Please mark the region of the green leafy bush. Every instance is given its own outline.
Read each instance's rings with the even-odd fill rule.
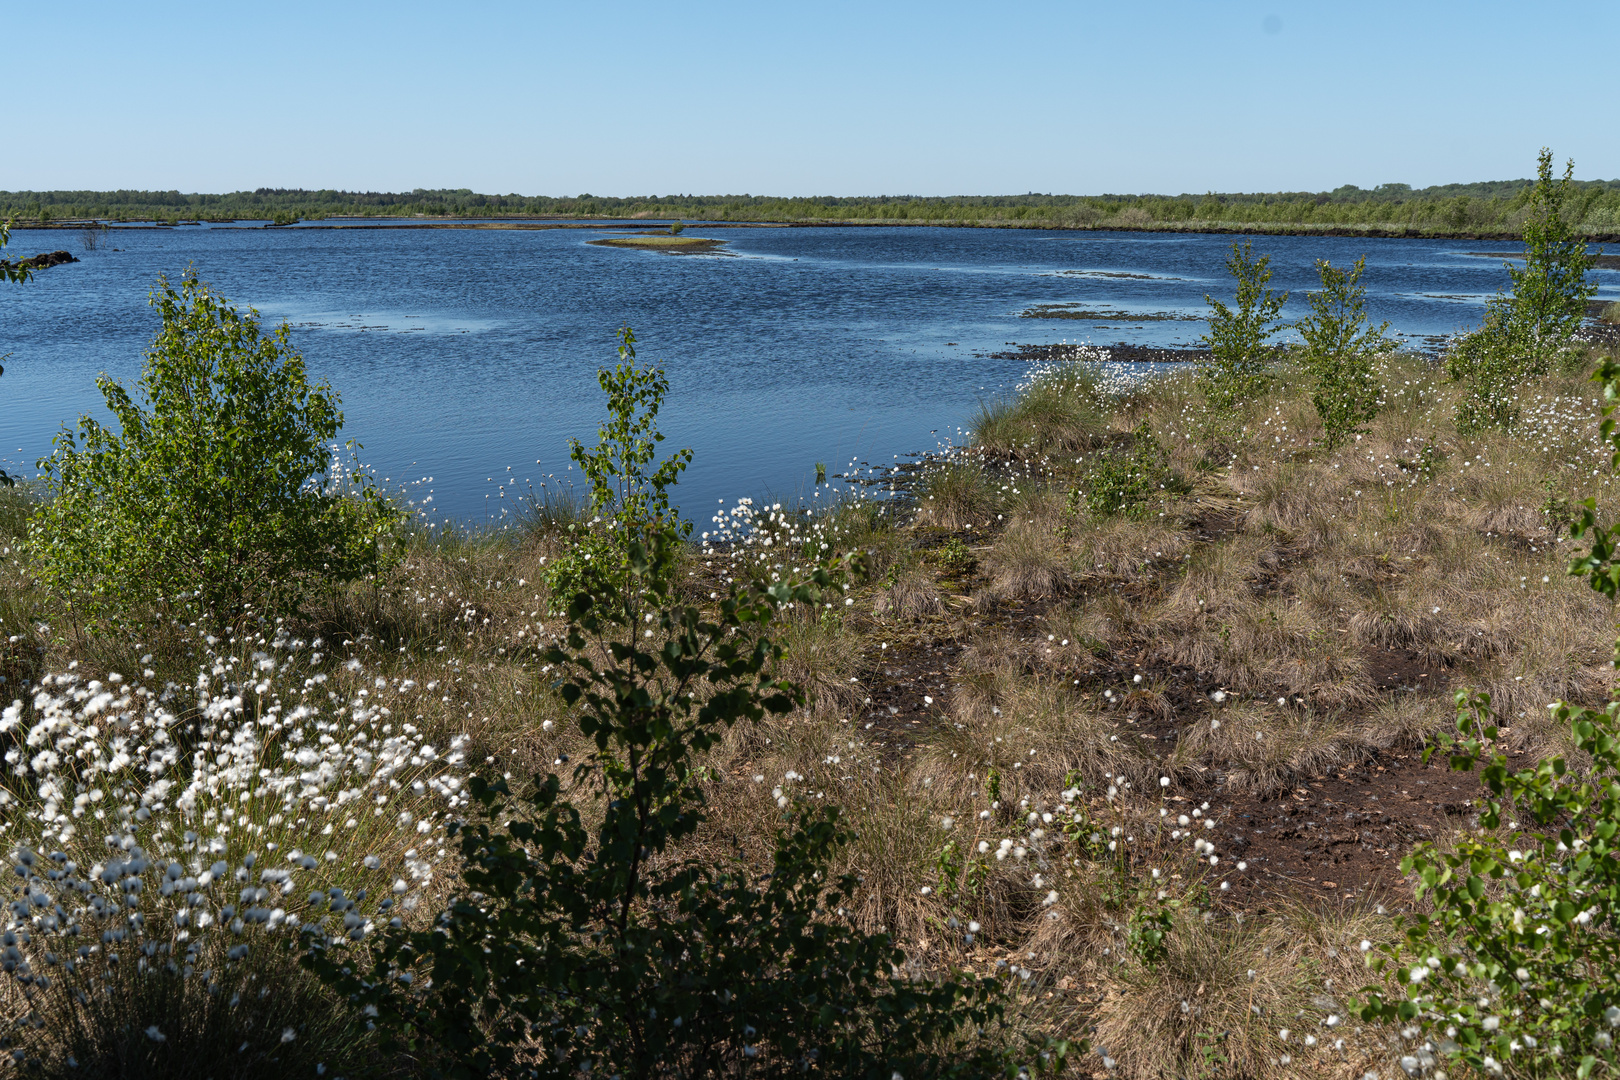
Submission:
[[[1509,430],[1519,417],[1518,390],[1528,375],[1521,338],[1522,327],[1514,318],[1510,299],[1499,296],[1487,304],[1486,317],[1479,328],[1457,339],[1446,355],[1446,375],[1463,385],[1464,395],[1458,405],[1457,424],[1460,434],[1469,434],[1486,429]]]
[[[104,375],[96,381],[121,430],[114,432],[88,416],[56,437],[54,454],[41,462],[49,497],[29,524],[28,547],[43,581],[67,599],[77,613],[98,617],[141,603],[166,600],[223,620],[253,609],[290,609],[314,587],[361,578],[385,565],[383,545],[401,517],[362,476],[341,475],[328,444],[343,423],[338,397],[326,383],[311,384],[285,325],[265,336],[255,315],[243,316],[189,273],[178,292],[162,278],[152,301],[163,319],[138,383],[145,407],[123,385]]]
[[[1496,742],[1499,732],[1488,695],[1458,692],[1457,733],[1439,740],[1455,770],[1480,768],[1485,791],[1477,832],[1460,837],[1452,852],[1423,844],[1402,862],[1402,871],[1418,875],[1416,894],[1431,910],[1410,917],[1405,941],[1373,960],[1380,969],[1392,964],[1400,992],[1368,987],[1362,1017],[1414,1025],[1430,1038],[1409,1059],[1420,1068],[1436,1052],[1457,1057],[1488,1075],[1612,1075],[1620,1066],[1614,1046],[1620,1027],[1620,695],[1599,710],[1558,702],[1555,717],[1571,726],[1577,751],[1592,764],[1580,770],[1560,756],[1514,772]],[[1588,499],[1573,533],[1589,538],[1592,548],[1570,566],[1610,599],[1620,593],[1620,527],[1597,522],[1595,500]],[[1609,402],[1601,430],[1614,449],[1612,463],[1620,466],[1620,435],[1613,415],[1620,397],[1620,363],[1611,360],[1597,373]]]
[[[1198,382],[1213,407],[1226,410],[1258,393],[1265,385],[1266,369],[1273,355],[1267,339],[1284,325],[1276,319],[1289,294],[1276,292],[1267,285],[1272,275],[1268,255],[1253,259],[1251,243],[1247,241],[1240,248],[1235,242],[1225,267],[1236,281],[1236,310],[1207,295],[1205,300],[1210,304],[1209,333],[1199,338],[1212,355],[1198,363]]]
[[[645,546],[648,533],[673,528],[678,539],[690,534],[690,522],[678,522],[667,493],[692,459],[691,449],[678,450],[649,474],[646,469],[657,457],[657,444],[665,439],[656,427],[657,415],[669,386],[662,369],[637,366],[634,331],[627,325],[620,330],[619,365],[599,371],[599,383],[608,398],[609,421],[599,428],[597,446],[589,450],[577,440],[571,440],[571,455],[591,483],[590,503],[594,521],[569,527],[577,538],[569,553],[552,564],[546,578],[554,614],[565,615],[576,598],[625,581],[629,546],[639,540]],[[667,575],[673,568],[673,561],[658,572]],[[674,558],[673,545],[662,553]]]
[[[1447,374],[1465,384],[1466,394],[1459,406],[1458,426],[1465,433],[1491,427],[1507,430],[1517,419],[1516,391],[1527,379],[1549,373],[1580,325],[1597,286],[1586,278],[1595,261],[1564,214],[1574,163],[1568,162],[1562,181],[1552,181],[1552,152],[1544,147],[1538,158],[1538,181],[1529,194],[1528,215],[1524,227],[1525,255],[1522,269],[1506,263],[1513,287],[1512,296],[1499,293],[1488,302],[1485,320],[1478,329],[1460,339],[1447,356]]]
[[[1524,225],[1525,265],[1521,268],[1508,267],[1513,286],[1513,312],[1519,324],[1531,374],[1545,374],[1583,321],[1588,302],[1595,293],[1597,284],[1586,279],[1596,261],[1566,216],[1565,207],[1570,195],[1573,161],[1567,161],[1563,179],[1555,184],[1552,178],[1552,152],[1544,147],[1538,156],[1538,179],[1529,196],[1529,214]]]
[[[1184,490],[1185,486],[1170,468],[1169,456],[1144,421],[1133,431],[1130,449],[1105,451],[1096,456],[1082,485],[1070,493],[1070,509],[1075,510],[1082,499],[1088,511],[1094,516],[1146,517],[1154,506],[1170,496]]]
[[[1301,362],[1316,384],[1311,397],[1324,428],[1323,445],[1330,450],[1342,445],[1350,436],[1367,431],[1365,425],[1377,416],[1380,387],[1372,371],[1373,360],[1391,347],[1385,336],[1389,323],[1371,327],[1365,313],[1365,287],[1359,283],[1366,264],[1363,256],[1347,271],[1320,259],[1316,263],[1323,290],[1308,294],[1312,314],[1295,325],[1304,342]]]
[[[768,675],[782,654],[768,630],[783,609],[838,595],[838,575],[818,568],[807,581],[733,587],[712,616],[671,603],[662,572],[675,531],[665,526],[629,543],[626,576],[575,597],[568,639],[547,655],[583,733],[596,747],[567,783],[549,774],[515,797],[505,782],[474,779],[469,788],[482,813],[459,829],[464,886],[427,931],[386,930],[365,962],[318,934],[310,938],[313,970],[443,1075],[766,1076],[903,1077],[1004,1075],[1012,1061],[992,1037],[1004,1010],[999,983],[951,977],[917,982],[901,974],[905,957],[884,935],[860,935],[839,916],[858,883],[830,875],[829,862],[850,836],[834,809],[797,808],[786,814],[776,836],[773,872],[761,879],[742,861],[718,864],[682,850],[706,819],[700,756],[731,726],[795,708],[803,693]]]

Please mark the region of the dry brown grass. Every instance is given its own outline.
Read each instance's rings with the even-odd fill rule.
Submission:
[[[1080,532],[1073,542],[1074,553],[1072,561],[1078,573],[1086,577],[1109,581],[1132,582],[1152,577],[1181,561],[1190,551],[1193,545],[1185,529],[1177,522],[1139,522],[1126,519],[1114,518],[1100,521]]]
[[[838,863],[865,879],[850,916],[863,928],[885,928],[925,961],[1027,961],[1047,987],[1071,980],[1062,1004],[1039,1014],[1051,1033],[1075,1038],[1091,1028],[1127,1077],[1275,1076],[1288,1070],[1358,1076],[1380,1051],[1374,1043],[1306,1056],[1281,1028],[1331,1041],[1320,1023],[1365,976],[1355,942],[1389,935],[1390,921],[1368,910],[1313,907],[1236,918],[1192,897],[1174,929],[1166,962],[1147,966],[1123,944],[1133,901],[1058,840],[1028,862],[982,855],[975,845],[1030,833],[1027,814],[1050,808],[1066,784],[1122,788],[1114,811],[1154,844],[1157,777],[1261,794],[1381,752],[1410,750],[1451,720],[1450,691],[1396,692],[1372,684],[1369,656],[1406,650],[1457,688],[1486,688],[1504,715],[1508,747],[1538,754],[1568,747],[1544,706],[1559,697],[1596,702],[1610,689],[1611,607],[1562,571],[1572,546],[1558,538],[1558,502],[1597,493],[1602,514],[1620,510],[1620,484],[1604,484],[1606,459],[1591,449],[1595,409],[1581,380],[1557,375],[1525,391],[1527,425],[1515,435],[1459,436],[1450,420],[1456,391],[1423,363],[1395,358],[1384,371],[1387,407],[1362,438],[1329,456],[1314,443],[1321,430],[1300,387],[1290,381],[1215,423],[1187,378],[1170,378],[1109,402],[1072,379],[986,421],[983,444],[1001,463],[963,455],[931,472],[919,485],[914,530],[861,506],[842,506],[838,548],[866,550],[876,580],[855,588],[849,608],[782,624],[782,673],[808,689],[807,710],[734,729],[708,753],[710,818],[690,850],[767,866],[771,838],[784,819],[776,797],[840,806],[857,835]],[[391,578],[319,599],[301,631],[324,634],[389,677],[436,687],[413,707],[434,741],[470,734],[474,758],[520,778],[549,769],[567,777],[589,748],[555,693],[539,651],[560,630],[540,581],[567,541],[555,528],[521,533],[417,538]],[[1195,488],[1160,521],[1092,520],[1065,507],[1081,456],[1144,420]],[[8,575],[0,592],[0,622],[43,652],[5,657],[8,679],[79,659],[85,669],[112,670],[153,649],[178,682],[195,677],[182,642],[153,627],[136,643],[34,632],[50,602]],[[901,734],[867,726],[881,640],[898,638],[915,653],[951,646],[946,682],[930,720]],[[930,562],[924,541],[973,525],[977,573]],[[941,885],[940,854],[947,842],[986,866],[972,891]],[[705,604],[722,561],[713,554],[682,566],[684,595]],[[954,614],[945,598],[966,588],[986,602]],[[1043,887],[1056,881],[1063,903],[1043,910]],[[950,920],[984,927],[971,947]],[[1001,807],[989,806],[990,771],[999,777]],[[333,688],[352,690],[334,664]]]
[[[970,525],[982,527],[993,519],[999,498],[994,481],[977,456],[964,454],[931,466],[916,491],[918,521],[954,531]]]
[[[1079,580],[1061,541],[1042,522],[1019,519],[1003,531],[981,560],[989,579],[984,595],[989,600],[1040,600],[1058,597],[1073,591]]]
[[[956,698],[950,722],[914,755],[909,771],[920,779],[930,779],[936,788],[962,800],[983,789],[989,768],[1000,773],[1005,801],[1025,797],[1048,797],[1063,788],[1072,773],[1097,786],[1105,786],[1110,775],[1143,783],[1156,772],[1154,762],[1126,732],[1120,720],[1104,712],[1059,681],[1027,677],[1017,670],[1003,670],[970,682]]]
[[[1302,776],[1315,776],[1359,758],[1369,746],[1343,714],[1319,715],[1302,707],[1244,702],[1212,712],[1208,719],[1196,721],[1184,728],[1176,747],[1176,757],[1189,764],[1204,760],[1225,772],[1227,785],[1234,790],[1270,793],[1284,788]]]
[[[1364,906],[1349,905],[1338,908],[1289,907],[1269,920],[1187,917],[1179,920],[1165,961],[1149,966],[1132,955],[1101,971],[1107,989],[1098,1013],[1096,1039],[1116,1061],[1122,1074],[1133,1078],[1202,1077],[1360,1076],[1369,1064],[1388,1067],[1391,1056],[1376,1037],[1366,1037],[1347,1011],[1348,995],[1372,979],[1361,962],[1360,940],[1386,941],[1393,935],[1390,919]]]
[[[857,635],[847,632],[843,620],[835,615],[827,618],[803,618],[790,620],[780,626],[777,639],[785,651],[777,667],[777,674],[794,682],[804,689],[807,697],[807,708],[815,714],[830,715],[846,712],[861,701],[864,693],[854,680],[862,666],[863,643]]]
[[[1311,1003],[1309,981],[1280,928],[1260,928],[1256,923],[1212,925],[1195,916],[1181,919],[1169,939],[1168,956],[1159,964],[1147,965],[1133,957],[1106,971],[1109,986],[1098,1015],[1096,1041],[1131,1077],[1153,1077],[1183,1075],[1269,1077],[1291,1072],[1277,1063],[1288,1048],[1279,1039],[1274,1017],[1290,1017]]]
[[[875,615],[909,620],[945,613],[944,595],[936,584],[935,575],[921,567],[914,567],[896,574],[894,584],[879,592],[874,607]]]

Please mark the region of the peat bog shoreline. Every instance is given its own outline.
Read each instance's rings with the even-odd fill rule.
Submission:
[[[1142,225],[1077,225],[1046,221],[852,220],[721,221],[694,217],[685,221],[706,229],[733,228],[905,228],[1001,229],[1089,233],[1171,233],[1196,235],[1291,236],[1474,242],[1522,240],[1522,232],[1508,231],[1456,232],[1382,226],[1323,226],[1198,223],[1189,225],[1161,221]],[[667,228],[667,220],[640,222],[633,219],[607,217],[587,219],[579,215],[559,215],[555,217],[483,217],[464,220],[352,219],[329,219],[278,225],[269,222],[257,227],[272,229],[431,229],[520,230],[621,228],[659,230]],[[263,219],[196,219],[173,223],[151,220],[115,222],[98,219],[67,219],[44,222],[12,221],[14,230],[75,230],[90,227],[117,229],[181,228],[206,224],[232,224]],[[1590,244],[1620,244],[1620,233],[1594,233],[1582,237]],[[1603,255],[1598,265],[1608,268],[1620,268],[1620,255]]]

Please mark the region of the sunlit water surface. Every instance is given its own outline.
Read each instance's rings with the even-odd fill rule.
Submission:
[[[194,268],[230,299],[290,326],[312,372],[342,392],[346,436],[363,443],[362,459],[408,497],[461,520],[497,519],[527,487],[553,475],[569,480],[567,439],[593,440],[603,403],[595,371],[613,360],[616,328],[634,326],[642,358],[665,366],[672,386],[660,420],[672,446],[692,446],[696,459],[677,490],[685,514],[699,520],[740,496],[792,498],[811,493],[816,462],[839,474],[853,462],[881,465],[960,437],[982,401],[1011,390],[1026,363],[990,355],[1017,343],[1192,345],[1204,330],[1205,294],[1230,295],[1222,264],[1232,240],[1224,236],[926,228],[689,228],[725,240],[727,255],[670,255],[589,245],[602,231],[186,227],[112,230],[100,248],[86,251],[75,231],[16,230],[8,257],[69,247],[82,261],[42,271],[30,285],[0,290],[0,352],[10,352],[0,384],[0,456],[30,469],[60,427],[84,412],[105,416],[93,379],[100,372],[133,381],[157,323],[146,297],[157,276]],[[1370,314],[1417,341],[1478,322],[1486,298],[1508,283],[1500,259],[1478,257],[1504,244],[1267,236],[1255,246],[1272,257],[1275,286],[1293,291],[1284,316],[1301,317],[1318,257],[1345,264],[1365,253]],[[1103,319],[1020,318],[1035,304],[1111,313]],[[1620,296],[1620,273],[1599,272],[1604,296]]]

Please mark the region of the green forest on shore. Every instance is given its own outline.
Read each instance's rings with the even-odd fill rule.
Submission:
[[[786,197],[746,195],[608,197],[585,194],[569,197],[479,194],[467,189],[390,193],[268,188],[222,194],[188,194],[175,191],[0,191],[0,218],[21,226],[85,221],[183,221],[260,219],[286,222],[341,217],[390,218],[413,217],[675,219],[801,223],[908,223],[1013,227],[1276,232],[1345,232],[1372,235],[1518,236],[1528,215],[1533,181],[1526,179],[1415,187],[1389,183],[1367,190],[1349,184],[1328,192],[1225,193],[1165,195],[1077,195]],[[1573,182],[1567,216],[1574,232],[1594,238],[1620,235],[1620,179]]]

